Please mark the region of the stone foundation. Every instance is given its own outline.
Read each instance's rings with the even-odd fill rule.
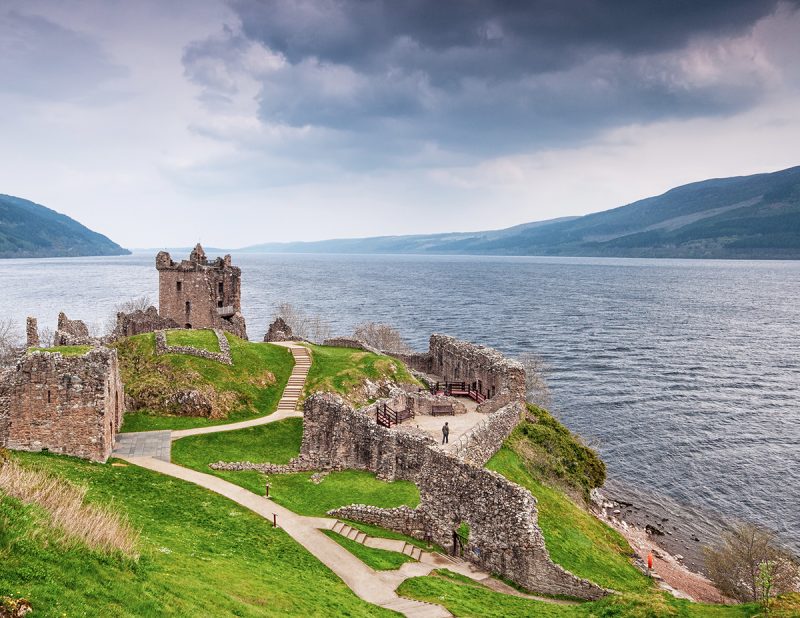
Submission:
[[[174,320],[170,318],[165,318],[160,316],[156,307],[152,306],[144,310],[137,310],[130,313],[121,312],[117,313],[115,328],[110,339],[113,341],[126,337],[162,330],[180,328],[180,325]]]
[[[218,341],[220,349],[220,354],[192,346],[171,346],[167,344],[166,331],[157,331],[155,337],[155,350],[157,355],[170,354],[185,354],[216,361],[228,365],[233,365],[232,361],[229,343],[223,332],[217,329],[213,329]]]
[[[97,461],[105,461],[110,455],[116,434],[122,423],[124,411],[124,393],[120,377],[116,351],[105,348],[95,348],[81,356],[64,356],[60,353],[34,352],[24,355],[13,368],[0,375],[0,445],[11,449],[31,451],[47,450]]]

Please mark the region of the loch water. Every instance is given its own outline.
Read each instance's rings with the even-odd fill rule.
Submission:
[[[261,340],[277,304],[285,301],[328,320],[335,334],[348,334],[357,323],[369,320],[395,324],[416,349],[425,349],[430,332],[446,333],[492,346],[510,355],[533,351],[548,363],[554,414],[601,451],[613,483],[664,498],[665,505],[691,505],[713,515],[754,520],[775,529],[786,543],[800,553],[800,262],[486,257],[239,254],[233,260],[243,268],[243,309],[251,339]],[[152,253],[106,258],[0,260],[0,317],[13,317],[22,329],[26,315],[39,316],[40,326],[54,327],[59,310],[101,329],[121,300],[145,294],[157,301],[157,277]]]

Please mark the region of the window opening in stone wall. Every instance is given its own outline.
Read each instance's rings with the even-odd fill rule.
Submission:
[[[182,290],[182,282],[178,280],[176,284],[177,292],[181,292]]]
[[[186,323],[185,326],[186,329],[191,329],[192,327],[193,326],[189,323]]]
[[[221,298],[223,296],[224,292],[224,284],[223,282],[219,282],[218,285],[218,294]]]
[[[186,301],[185,304],[185,312],[187,316],[190,314],[191,310],[191,301]]]
[[[51,403],[51,392],[49,389],[47,392],[47,402],[50,403]]]

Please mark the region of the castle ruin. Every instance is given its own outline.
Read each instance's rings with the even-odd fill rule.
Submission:
[[[176,263],[166,251],[159,252],[156,257],[156,267],[159,273],[159,313],[161,318],[170,319],[182,327],[200,329],[207,328],[225,330],[243,339],[247,339],[245,320],[241,313],[241,269],[232,265],[230,255],[209,262],[202,247],[199,243],[190,254],[189,259]]]
[[[66,355],[44,351],[29,352],[20,357],[15,366],[0,370],[0,446],[16,450],[37,451],[45,450],[103,462],[110,456],[116,435],[122,423],[124,411],[124,393],[115,350],[97,347],[81,355]]]

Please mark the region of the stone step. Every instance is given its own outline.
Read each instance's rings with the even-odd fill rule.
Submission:
[[[415,559],[415,560],[419,560],[420,559],[422,554],[422,550],[418,547],[414,547],[412,550],[411,557]]]
[[[348,526],[349,529],[346,535],[347,538],[352,540],[356,540],[356,538],[359,534],[358,530],[354,528],[351,528]]]
[[[391,601],[382,605],[384,608],[399,612],[409,618],[445,618],[453,615],[447,610],[441,606],[405,598],[400,597],[396,600]]]
[[[403,548],[402,551],[403,554],[413,557],[413,552],[414,546],[408,543],[406,543]]]
[[[367,539],[367,535],[362,531],[358,531],[358,533],[356,536],[354,540],[358,543],[363,544],[366,539]]]
[[[337,533],[337,534],[341,532],[345,525],[343,522],[337,520],[332,529],[333,532]]]

